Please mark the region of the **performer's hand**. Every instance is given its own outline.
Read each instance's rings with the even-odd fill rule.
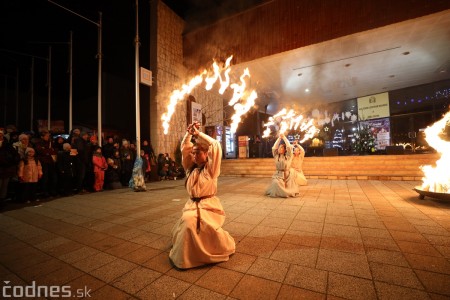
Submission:
[[[199,124],[197,123],[193,123],[191,127],[191,134],[195,137],[197,137],[199,133],[198,127],[199,129]]]
[[[280,133],[279,136],[280,138],[284,138],[284,134],[282,133]]]

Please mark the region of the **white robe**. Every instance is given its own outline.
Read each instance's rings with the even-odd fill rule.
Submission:
[[[293,155],[293,151],[292,147],[286,137],[283,137],[286,147],[286,151],[284,155],[278,153],[279,145],[281,141],[281,138],[278,138],[272,148],[272,152],[275,160],[276,172],[273,174],[271,183],[266,190],[265,194],[271,197],[281,197],[285,198],[290,197],[296,197],[299,192],[299,188],[295,181],[296,174],[290,171]]]
[[[181,145],[183,167],[187,170],[187,177],[186,188],[190,198],[198,198],[213,195],[213,196],[196,202],[190,199],[186,203],[182,211],[182,216],[172,229],[172,239],[173,245],[169,255],[171,260],[175,266],[182,269],[195,267],[211,263],[216,263],[224,261],[228,261],[230,255],[235,252],[235,242],[228,232],[221,228],[225,220],[225,214],[219,198],[214,195],[217,193],[217,179],[220,174],[220,169],[222,152],[219,142],[203,133],[199,133],[198,142],[209,146],[208,155],[208,160],[203,168],[195,168],[189,172],[194,165],[194,162],[191,153],[193,145],[190,141],[192,136],[186,133]],[[197,231],[197,223],[198,217],[197,204],[200,212],[200,227]]]
[[[301,147],[301,151],[298,157],[294,155],[294,156],[291,163],[291,172],[295,172],[295,180],[298,186],[303,186],[307,185],[307,180],[302,170],[303,161],[304,159],[305,153],[302,147],[301,146],[297,146],[297,147]]]

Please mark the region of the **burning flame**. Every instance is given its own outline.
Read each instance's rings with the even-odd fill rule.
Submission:
[[[271,126],[279,128],[278,132],[284,134],[288,131],[293,130],[298,130],[304,133],[304,138],[298,143],[302,143],[308,139],[312,138],[317,132],[317,129],[314,125],[314,119],[305,120],[302,114],[297,115],[297,113],[292,109],[288,111],[285,107],[274,116],[269,118],[269,122],[263,125],[268,128],[264,132],[263,137],[268,137],[271,132]]]
[[[424,173],[424,177],[422,179],[422,190],[439,193],[450,193],[450,173],[448,170],[450,163],[450,142],[443,140],[440,136],[443,132],[446,126],[450,125],[450,112],[447,112],[443,118],[432,125],[432,126],[425,129],[426,140],[430,146],[434,148],[441,155],[440,159],[436,161],[436,168],[429,165],[423,166],[421,168]]]
[[[255,104],[255,100],[258,94],[254,91],[246,94],[246,86],[245,77],[250,77],[250,73],[247,67],[240,77],[240,84],[232,83],[230,86],[231,59],[232,61],[233,56],[227,57],[227,59],[223,67],[221,67],[214,61],[212,68],[212,74],[208,75],[208,71],[204,70],[203,72],[190,80],[189,84],[184,84],[181,89],[172,91],[169,103],[167,107],[167,112],[162,115],[161,119],[163,122],[164,134],[168,134],[169,124],[172,116],[175,111],[175,107],[177,103],[185,99],[186,95],[190,94],[193,89],[204,81],[206,82],[205,89],[210,91],[218,80],[220,84],[219,94],[223,94],[229,85],[233,91],[233,95],[228,105],[233,106],[235,113],[232,117],[231,131],[235,132],[241,120],[241,117],[251,109]],[[237,103],[240,99],[242,103]]]
[[[245,103],[241,104],[242,103],[237,103],[232,107],[235,109],[236,113],[231,117],[232,121],[230,131],[234,133],[236,130],[241,120],[241,117],[252,108],[255,104],[255,100],[257,97],[257,93],[254,91],[252,91]]]
[[[178,102],[184,99],[184,97],[192,91],[197,85],[201,83],[203,79],[202,77],[204,73],[200,74],[202,75],[198,75],[191,79],[191,80],[188,85],[184,84],[180,90],[177,90],[173,91],[171,97],[170,95],[170,100],[167,113],[164,113],[161,118],[163,121],[164,134],[168,134],[169,122],[172,116],[175,111],[175,107]]]

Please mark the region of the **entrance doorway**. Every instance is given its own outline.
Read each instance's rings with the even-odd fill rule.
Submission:
[[[235,136],[230,127],[226,125],[225,130],[225,158],[236,158],[236,157]]]
[[[426,112],[413,113],[394,116],[391,116],[391,126],[392,142],[394,145],[401,144],[403,145],[406,151],[411,151],[413,152],[417,149],[428,150],[429,146],[425,139],[424,133],[424,129],[428,126],[432,125],[434,122],[433,112],[426,111]]]

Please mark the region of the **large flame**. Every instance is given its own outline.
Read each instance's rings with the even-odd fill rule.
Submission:
[[[257,95],[255,91],[250,92],[246,92],[246,86],[245,77],[250,77],[250,73],[247,67],[240,77],[240,84],[233,83],[230,85],[231,59],[232,61],[233,56],[227,57],[227,59],[223,67],[220,67],[218,63],[214,61],[211,72],[205,70],[200,74],[191,79],[188,84],[184,84],[181,89],[172,91],[169,103],[167,107],[167,112],[162,115],[161,119],[163,122],[164,134],[168,134],[169,125],[172,115],[174,114],[177,103],[185,99],[186,95],[190,94],[193,89],[204,81],[206,83],[205,88],[207,90],[211,90],[215,83],[219,80],[220,84],[219,93],[223,94],[229,85],[233,90],[233,95],[228,105],[233,106],[235,113],[232,117],[231,131],[235,132],[242,116],[250,110],[254,106]],[[242,103],[237,103],[240,99]]]
[[[440,159],[436,161],[436,168],[429,165],[423,166],[421,168],[424,173],[424,177],[422,179],[422,190],[439,193],[450,193],[450,174],[449,170],[450,162],[450,142],[442,139],[441,136],[446,126],[450,126],[450,112],[447,112],[443,118],[425,129],[425,138],[429,145],[435,149],[441,155]]]
[[[163,114],[161,118],[163,121],[164,134],[168,134],[169,123],[172,116],[175,111],[175,107],[178,102],[184,99],[186,95],[190,93],[193,89],[203,81],[203,76],[204,72],[201,74],[196,76],[190,80],[189,84],[184,84],[180,90],[173,91],[170,97],[170,101],[167,107],[167,112]]]
[[[298,130],[304,134],[303,139],[298,143],[302,143],[307,140],[313,137],[317,133],[317,129],[314,125],[314,119],[310,119],[308,120],[304,119],[303,115],[297,113],[292,109],[288,111],[284,108],[272,117],[270,117],[268,123],[264,124],[266,128],[264,132],[263,137],[268,137],[271,132],[271,128],[278,127],[278,133],[285,133],[292,130]]]
[[[237,129],[238,125],[241,121],[241,117],[252,108],[255,104],[255,100],[257,97],[257,93],[253,90],[246,99],[242,99],[243,103],[236,103],[233,107],[236,112],[235,113],[231,118],[232,120],[230,131],[234,133]]]

